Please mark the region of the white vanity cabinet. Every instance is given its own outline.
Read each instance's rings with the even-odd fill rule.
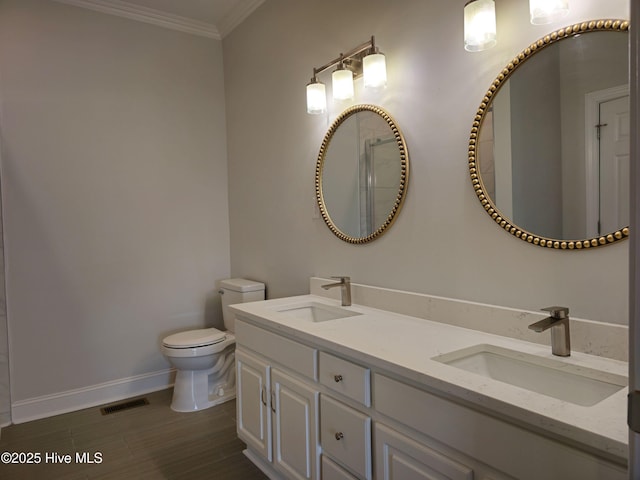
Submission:
[[[287,350],[290,340],[282,338],[282,343],[268,332],[246,325],[245,333],[253,335],[258,354],[244,350],[242,345],[238,344],[236,349],[237,373],[237,429],[239,438],[247,443],[249,457],[256,462],[263,462],[271,467],[285,478],[299,480],[315,480],[319,478],[318,419],[318,402],[319,394],[312,381],[306,382],[277,366],[269,358],[261,357],[261,348],[285,361],[289,351],[293,351],[290,370],[315,371],[316,359],[316,350],[299,344],[300,349]],[[275,347],[278,353],[269,350]]]
[[[315,341],[313,335],[300,338],[292,332],[279,333],[257,326],[258,322],[236,318],[238,406],[238,436],[248,444],[246,454],[273,479],[375,480],[416,480],[439,479],[462,480],[561,480],[577,478],[584,480],[625,480],[628,473],[621,460],[577,443],[570,443],[545,433],[539,426],[511,422],[498,411],[485,411],[399,374],[395,366],[378,362],[370,353],[371,365],[366,367],[357,352],[353,356],[337,347]]]
[[[262,360],[241,350],[237,350],[237,426],[238,436],[267,462],[287,478],[299,480],[317,480],[318,447],[317,432],[318,391]]]

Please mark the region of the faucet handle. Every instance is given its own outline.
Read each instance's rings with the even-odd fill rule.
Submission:
[[[545,311],[550,313],[550,316],[554,319],[559,319],[557,320],[568,318],[569,311],[569,307],[554,306],[543,308],[542,307],[541,311]]]
[[[336,279],[339,280],[344,283],[349,282],[350,282],[350,277],[348,276],[331,276],[332,279]]]

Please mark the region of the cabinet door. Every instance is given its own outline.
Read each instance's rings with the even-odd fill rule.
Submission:
[[[472,469],[461,463],[443,455],[430,448],[383,425],[375,423],[374,432],[374,437],[376,456],[376,478],[380,480],[433,480],[437,479],[460,480],[473,480],[474,476]]]
[[[281,371],[272,368],[271,379],[274,406],[273,417],[274,466],[289,478],[294,479],[314,479],[319,478],[317,471],[318,467],[318,461],[319,445],[317,432],[318,392]]]
[[[269,372],[270,368],[268,364],[240,350],[236,350],[237,370],[237,427],[238,437],[254,450],[270,461],[272,460],[270,399]]]

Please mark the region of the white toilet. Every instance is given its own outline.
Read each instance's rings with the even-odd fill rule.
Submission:
[[[235,358],[234,315],[228,310],[229,305],[253,301],[264,300],[265,287],[263,283],[236,278],[222,281],[220,287],[224,323],[226,330],[222,331],[212,328],[185,331],[168,336],[163,340],[162,352],[177,370],[171,407],[173,411],[186,412],[202,410],[232,399],[236,397],[235,366]]]

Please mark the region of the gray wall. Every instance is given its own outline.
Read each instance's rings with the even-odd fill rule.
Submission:
[[[228,277],[230,267],[225,116],[221,42],[46,0],[8,0],[0,3],[0,84],[3,151],[2,182],[7,264],[7,289],[13,402],[120,380],[170,368],[158,349],[162,336],[179,329],[221,324],[215,281]]]
[[[555,49],[547,49],[543,55],[533,57],[530,61],[524,63],[510,80],[512,158],[513,192],[513,221],[523,228],[538,235],[553,238],[563,238],[563,229],[561,133],[561,102],[558,58],[560,53]]]
[[[473,54],[463,51],[463,7],[467,0],[379,0],[321,1],[269,0],[223,41],[228,136],[232,274],[266,281],[270,298],[308,292],[308,277],[347,274],[355,282],[533,310],[555,304],[568,305],[576,317],[619,323],[627,323],[628,241],[590,251],[555,251],[530,245],[502,231],[487,215],[475,196],[467,170],[467,147],[472,120],[486,90],[500,70],[527,45],[555,29],[583,19],[628,17],[628,0],[572,2],[570,16],[555,25],[530,26],[527,1],[513,0],[497,1],[498,43],[494,49]],[[362,93],[362,83],[356,83],[357,103],[376,103],[392,113],[407,139],[411,162],[411,180],[403,210],[389,232],[371,244],[351,245],[338,240],[313,213],[313,187],[315,159],[327,125],[346,105],[331,104],[330,118],[305,114],[305,88],[314,68],[368,39],[372,33],[387,58],[389,82],[382,94]],[[328,74],[320,80],[330,83]]]
[[[466,0],[349,0],[268,0],[223,43],[45,0],[4,0],[0,5],[0,77],[3,197],[12,393],[16,402],[147,374],[169,368],[157,347],[162,336],[177,329],[221,324],[215,282],[232,274],[267,281],[269,297],[307,293],[310,275],[349,274],[357,282],[535,310],[551,304],[568,304],[575,316],[625,324],[627,316],[627,243],[581,252],[552,251],[534,247],[506,234],[484,213],[469,183],[466,153],[471,120],[484,93],[499,70],[525,46],[557,27],[583,19],[627,16],[627,0],[574,2],[567,21],[551,26],[529,26],[526,1],[504,0],[498,6],[498,46],[474,55],[462,49],[462,8]],[[313,181],[318,148],[331,121],[349,104],[332,105],[328,118],[306,115],[304,87],[314,68],[374,35],[387,56],[389,87],[382,93],[364,93],[357,83],[357,102],[378,104],[391,112],[405,135],[411,156],[411,182],[403,211],[389,232],[374,243],[354,247],[335,238],[315,213]]]

